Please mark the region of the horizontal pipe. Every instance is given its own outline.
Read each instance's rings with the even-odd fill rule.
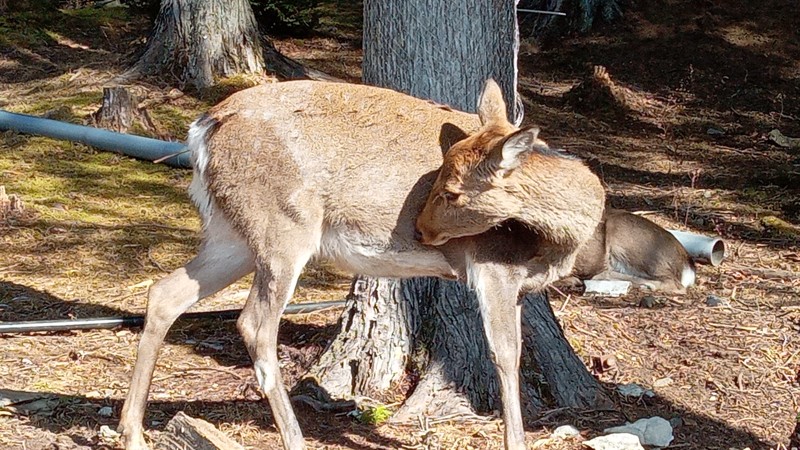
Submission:
[[[519,12],[527,13],[542,14],[549,15],[566,16],[566,13],[561,12],[557,11],[537,10],[538,9],[527,9],[517,8],[518,13]]]
[[[7,130],[13,130],[21,133],[46,136],[52,138],[72,141],[81,143],[104,150],[119,153],[143,160],[154,161],[167,157],[163,162],[169,166],[181,168],[191,168],[191,159],[185,145],[180,142],[171,142],[139,136],[114,132],[98,128],[73,124],[23,114],[11,113],[0,109],[0,131]]]
[[[125,316],[81,319],[48,320],[13,322],[6,322],[0,323],[0,334],[40,332],[44,331],[48,332],[78,330],[103,329],[138,327],[144,324],[145,316],[141,315]],[[313,303],[293,304],[287,305],[284,314],[302,314],[329,308],[344,306],[344,301],[328,301]],[[180,316],[178,320],[220,319],[225,320],[233,320],[239,316],[241,309],[187,313]]]
[[[710,237],[694,233],[674,230],[667,230],[677,239],[695,261],[710,264],[717,267],[723,260],[725,256],[725,245],[723,240],[718,237]]]

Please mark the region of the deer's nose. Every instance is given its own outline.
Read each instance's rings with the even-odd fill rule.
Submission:
[[[415,226],[414,231],[414,239],[421,242],[423,238],[423,235],[421,231]]]

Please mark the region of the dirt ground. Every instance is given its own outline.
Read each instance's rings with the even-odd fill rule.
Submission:
[[[791,1],[732,2],[642,1],[629,5],[622,20],[587,34],[538,44],[526,39],[520,53],[520,91],[525,100],[526,122],[539,124],[544,138],[585,158],[607,184],[610,205],[641,212],[666,227],[724,236],[729,253],[721,267],[699,266],[698,285],[685,297],[654,296],[652,307],[639,306],[644,292],[613,300],[552,292],[552,304],[572,346],[609,390],[625,382],[653,389],[655,396],[629,400],[616,395],[616,411],[545,410],[526,421],[530,448],[577,449],[581,445],[547,438],[555,426],[573,423],[587,439],[623,421],[659,415],[677,424],[672,449],[781,449],[788,445],[800,410],[800,233],[800,150],[780,147],[767,138],[772,129],[800,138],[800,10]],[[0,133],[0,185],[23,200],[25,211],[0,220],[0,321],[110,316],[143,313],[147,286],[190,258],[198,241],[198,220],[185,194],[190,174],[51,139]],[[116,427],[132,367],[139,328],[1,336],[0,388],[38,394],[31,414],[0,407],[0,447],[11,450],[114,448],[119,444],[103,436],[101,426]],[[100,106],[102,86],[127,67],[146,34],[146,23],[118,13],[72,11],[45,18],[29,15],[0,18],[0,108],[81,123]],[[232,322],[208,320],[175,325],[157,366],[146,423],[153,440],[178,410],[209,421],[248,448],[275,448],[280,444],[266,404],[258,396],[249,360]],[[367,425],[345,415],[322,414],[299,405],[298,415],[312,449],[500,449],[502,424],[495,418],[467,421],[421,419],[416,425]],[[331,22],[320,37],[279,39],[275,44],[288,55],[318,69],[356,82],[360,74],[359,40],[347,28]],[[289,384],[297,379],[335,332],[336,310],[288,317],[282,329],[280,355]],[[181,139],[189,122],[216,98],[184,94],[154,79],[135,88],[164,136]],[[295,302],[341,299],[346,295],[349,278],[315,267],[305,272]],[[241,305],[245,281],[202,303],[197,310],[234,308]],[[606,67],[616,98],[575,85],[589,85],[594,65]],[[708,306],[710,295],[722,300],[719,306]]]

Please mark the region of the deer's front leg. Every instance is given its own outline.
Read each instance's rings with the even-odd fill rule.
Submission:
[[[474,264],[468,270],[470,284],[476,292],[480,306],[490,355],[496,367],[500,384],[505,430],[505,450],[525,450],[525,439],[521,409],[519,375],[521,344],[521,306],[518,300],[521,283],[513,271],[490,264]]]

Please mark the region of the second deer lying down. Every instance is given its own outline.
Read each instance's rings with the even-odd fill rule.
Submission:
[[[188,141],[195,165],[190,193],[202,216],[204,237],[197,257],[150,288],[145,324],[130,387],[119,424],[127,450],[145,449],[142,422],[157,354],[166,333],[177,317],[192,305],[255,270],[254,284],[237,324],[252,359],[258,384],[267,396],[285,449],[298,450],[306,446],[281,377],[276,349],[279,320],[305,264],[316,255],[358,274],[394,277],[435,276],[468,281],[477,292],[490,351],[498,371],[504,412],[506,449],[525,449],[519,398],[520,310],[518,296],[522,287],[538,290],[570,272],[578,248],[591,237],[603,213],[604,191],[598,179],[580,161],[550,150],[533,129],[519,130],[508,123],[501,93],[495,82],[488,81],[481,97],[478,116],[457,112],[392,91],[367,86],[311,82],[289,82],[260,86],[234,94],[192,125]]]
[[[578,253],[572,274],[579,279],[611,279],[631,281],[634,285],[666,293],[683,294],[695,281],[695,266],[690,256],[678,240],[666,230],[648,219],[622,210],[607,209],[593,237],[587,241]]]

